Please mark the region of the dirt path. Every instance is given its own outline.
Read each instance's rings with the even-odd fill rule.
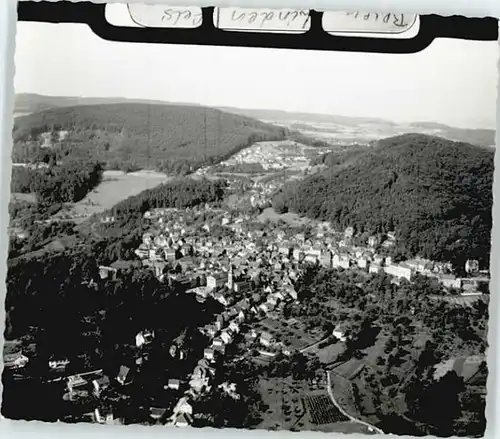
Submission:
[[[368,423],[355,418],[346,412],[339,404],[336,400],[333,392],[331,380],[330,371],[326,371],[327,383],[327,391],[329,396],[333,403],[341,413],[355,423],[360,424],[366,427],[370,433],[384,434],[384,432],[378,428]]]

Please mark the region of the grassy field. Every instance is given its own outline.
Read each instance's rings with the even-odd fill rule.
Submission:
[[[258,329],[271,333],[277,339],[282,342],[288,347],[293,349],[300,350],[305,348],[321,340],[323,334],[319,332],[315,333],[311,331],[307,331],[304,324],[294,319],[290,319],[286,321],[267,318],[260,321],[257,325]]]
[[[343,343],[337,342],[324,347],[317,350],[316,354],[322,364],[329,364],[337,360],[338,355],[344,351]]]
[[[120,171],[105,171],[103,177],[103,181],[82,200],[67,207],[54,216],[55,218],[66,219],[72,218],[74,222],[80,223],[93,214],[100,213],[110,208],[119,202],[129,197],[168,181],[169,177],[164,174],[151,171],[141,171],[127,174]]]

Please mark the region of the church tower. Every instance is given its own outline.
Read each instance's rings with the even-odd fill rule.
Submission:
[[[228,279],[227,283],[227,287],[231,290],[233,290],[234,285],[233,272],[233,267],[231,258],[230,257],[229,262]]]

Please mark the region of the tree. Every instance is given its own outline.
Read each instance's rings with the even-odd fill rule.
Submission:
[[[408,403],[415,418],[430,425],[438,431],[440,436],[446,436],[453,435],[454,431],[454,424],[461,414],[460,395],[464,392],[465,388],[463,378],[459,377],[455,371],[450,371],[438,381],[433,381],[421,387],[421,389]]]

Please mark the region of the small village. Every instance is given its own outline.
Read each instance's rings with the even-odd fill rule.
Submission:
[[[307,167],[309,164],[308,149],[312,149],[295,142],[284,141],[286,142],[259,142],[249,148],[247,148],[221,163],[222,166],[228,166],[246,164],[260,164],[265,171],[276,171],[295,168],[299,169]],[[201,175],[210,171],[210,168],[202,168],[196,172]]]

